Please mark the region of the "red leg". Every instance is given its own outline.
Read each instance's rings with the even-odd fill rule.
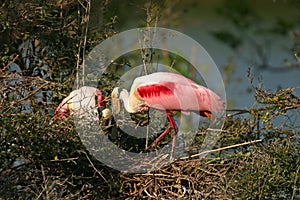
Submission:
[[[157,143],[161,141],[173,128],[174,130],[174,131],[172,143],[172,155],[175,152],[176,142],[177,135],[178,129],[175,122],[171,111],[166,111],[167,118],[169,122],[168,127],[161,135],[157,138],[156,139],[151,145],[150,147],[153,148],[157,145]]]

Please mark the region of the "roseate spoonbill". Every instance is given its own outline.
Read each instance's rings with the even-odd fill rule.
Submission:
[[[110,118],[110,110],[106,108],[104,97],[99,89],[92,87],[86,86],[84,86],[80,88],[71,92],[66,98],[64,98],[57,108],[56,108],[54,116],[56,118],[60,118],[64,120],[66,119],[68,115],[72,115],[75,112],[82,112],[79,114],[84,114],[84,112],[94,112],[96,108],[97,109],[99,116],[99,118],[106,120],[106,119]],[[55,120],[53,123],[57,122]]]
[[[221,112],[224,108],[224,102],[218,95],[209,89],[196,83],[193,81],[181,75],[167,72],[158,72],[139,77],[134,80],[129,93],[126,89],[122,89],[118,87],[115,87],[111,95],[114,112],[118,113],[120,110],[120,100],[122,100],[125,108],[129,113],[136,113],[144,111],[150,108],[165,111],[168,122],[168,128],[151,144],[150,148],[154,148],[172,129],[174,130],[172,142],[172,155],[174,154],[178,129],[172,115],[173,111],[194,112],[211,120],[213,119],[213,112]]]

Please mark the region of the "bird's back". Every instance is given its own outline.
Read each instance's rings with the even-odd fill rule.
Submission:
[[[222,99],[215,93],[209,89],[196,83],[193,81],[181,75],[172,73],[164,72],[159,72],[136,78],[133,84],[131,89],[131,93],[136,92],[139,97],[150,107],[163,110],[173,110],[196,111],[194,112],[202,111],[219,112],[224,109],[224,103]]]

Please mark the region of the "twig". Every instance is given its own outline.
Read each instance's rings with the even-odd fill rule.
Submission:
[[[86,6],[80,1],[78,1],[82,7],[83,8],[85,9],[85,14],[82,16],[81,23],[84,23],[84,27],[83,25],[82,30],[83,33],[79,42],[77,56],[76,67],[77,73],[76,71],[77,78],[76,76],[77,90],[79,86],[79,81],[82,81],[81,85],[82,83],[84,86],[85,78],[85,58],[85,54],[87,39],[88,27],[90,16],[90,7],[91,2],[88,0],[86,1],[87,5]],[[82,63],[82,77],[81,75],[82,80],[79,80],[80,59],[81,54],[82,51],[82,58],[83,56]]]
[[[242,143],[228,146],[216,149],[204,151],[200,153],[185,157],[179,158],[182,159],[187,159],[197,157],[204,154],[220,151],[228,149],[237,147],[246,145],[255,143],[262,142],[262,139],[258,139],[260,140],[256,140]]]
[[[141,40],[139,38],[140,50],[141,52],[143,65],[145,74],[147,75],[148,74],[147,69],[146,62],[145,61],[145,57],[142,46]]]
[[[184,186],[180,186],[183,188],[183,193],[181,195],[169,190],[165,189],[163,189],[165,192],[177,197],[178,198],[183,198],[186,192],[186,188]]]
[[[47,182],[48,182],[46,178],[44,170],[43,165],[41,165],[41,170],[43,178],[43,179],[45,186],[44,185],[43,189],[38,196],[37,199],[40,199],[41,195],[45,192],[47,188]],[[46,198],[48,199],[47,196],[48,196],[46,191]]]
[[[16,101],[11,102],[11,104],[16,104],[26,100],[32,96],[39,92],[39,90],[43,88],[44,87],[50,83],[47,82],[43,84],[35,90],[33,91],[25,97]]]
[[[52,162],[60,162],[71,161],[76,160],[79,158],[77,157],[73,158],[69,158],[63,159],[58,159],[54,160],[56,159],[53,160],[49,160]]]
[[[229,132],[227,130],[219,129],[207,128],[206,130],[210,131],[221,132]]]
[[[295,199],[295,195],[297,188],[296,189],[297,185],[298,174],[299,172],[300,166],[297,167],[299,168],[297,168],[295,177],[294,182],[294,186],[292,195],[291,200],[294,200]]]
[[[4,68],[0,70],[1,73],[5,70],[18,59],[19,55],[16,55]]]
[[[104,181],[108,184],[108,181],[106,179],[101,173],[94,165],[92,161],[91,161],[89,157],[85,151],[80,151],[78,152],[84,153],[89,162],[94,170],[102,177]]]
[[[227,117],[231,117],[237,115],[248,113],[254,113],[258,112],[271,110],[278,107],[277,105],[273,105],[275,106],[261,107],[263,108],[251,109],[227,109],[226,112],[235,112],[237,113],[227,114]],[[298,108],[300,107],[300,104],[295,104],[295,105],[284,107],[286,108],[282,108],[283,111],[285,111]]]
[[[147,190],[147,189],[146,187],[143,191],[145,192],[148,197],[156,199],[155,198],[155,196],[150,195]]]

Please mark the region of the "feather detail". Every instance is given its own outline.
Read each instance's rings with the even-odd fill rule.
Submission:
[[[173,91],[175,86],[174,87],[174,83],[163,84],[164,83],[160,84],[154,84],[141,86],[136,89],[138,95],[141,99],[154,97],[158,97],[162,95],[173,95]]]

